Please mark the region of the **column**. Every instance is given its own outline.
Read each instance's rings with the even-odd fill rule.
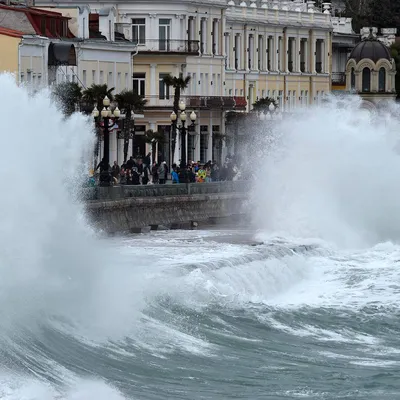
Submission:
[[[284,42],[283,40],[284,46],[283,51],[284,69],[285,73],[288,73],[289,71],[288,67],[289,55],[289,37],[287,32],[285,29],[284,38]]]
[[[301,57],[301,38],[299,35],[296,37],[295,54],[295,64],[294,71],[300,72],[301,71],[300,67]]]
[[[208,130],[209,128],[208,143],[208,147],[206,153],[206,160],[203,160],[206,162],[212,159],[213,141],[212,121],[212,116],[210,116],[210,120]]]
[[[279,34],[275,34],[274,39],[275,37],[273,49],[275,55],[274,60],[275,58],[274,64],[274,68],[272,68],[276,71],[278,71],[279,61],[280,54],[279,51]]]
[[[313,31],[310,31],[310,43],[311,47],[310,56],[310,72],[314,74],[316,73],[316,39],[315,39]]]
[[[201,143],[200,128],[200,112],[201,111],[197,112],[197,121],[198,121],[195,126],[196,135],[194,139],[195,141],[195,143],[194,160],[191,161],[193,161],[198,162],[196,161],[200,160],[200,147]]]
[[[326,73],[330,73],[331,69],[331,67],[329,49],[332,49],[332,46],[330,42],[330,34],[328,31],[326,34],[326,38],[324,42],[325,43],[324,50],[324,61],[325,59],[324,68],[324,72]]]
[[[156,70],[157,64],[153,63],[151,64],[150,65],[150,104],[157,101],[157,87],[156,83],[157,81]]]
[[[209,18],[206,21],[206,29],[207,45],[207,49],[206,53],[211,55],[212,53],[213,55],[212,48],[212,44],[213,40],[212,39],[212,35],[213,19]]]

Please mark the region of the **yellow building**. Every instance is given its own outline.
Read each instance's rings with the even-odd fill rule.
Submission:
[[[19,45],[21,41],[22,36],[21,32],[5,28],[0,28],[0,46],[1,50],[0,61],[0,72],[8,72],[18,75]]]
[[[280,112],[289,112],[296,107],[318,104],[331,87],[332,24],[329,3],[324,3],[324,12],[314,7],[314,1],[297,0],[289,1],[265,0],[244,1],[236,0],[201,0],[194,2],[187,0],[175,0],[168,3],[145,0],[139,3],[122,0],[113,2],[115,6],[100,8],[98,3],[89,2],[87,7],[103,16],[111,13],[115,14],[115,25],[111,19],[105,19],[99,26],[102,35],[111,41],[114,34],[136,46],[138,52],[133,55],[132,88],[148,100],[143,120],[136,123],[136,144],[141,155],[150,149],[144,142],[144,132],[148,129],[163,131],[166,139],[159,149],[159,158],[171,163],[180,161],[179,136],[173,153],[171,145],[171,125],[170,116],[173,104],[173,89],[164,85],[163,78],[167,75],[192,77],[188,87],[181,96],[189,112],[193,110],[197,113],[196,125],[186,141],[188,159],[206,161],[212,159],[223,159],[224,155],[232,151],[230,134],[225,129],[225,116],[227,111],[249,112],[257,98],[272,97],[278,102]],[[46,5],[51,4],[51,0],[38,0],[37,4]],[[67,1],[57,1],[58,7],[67,7]],[[102,82],[108,83],[104,76]]]

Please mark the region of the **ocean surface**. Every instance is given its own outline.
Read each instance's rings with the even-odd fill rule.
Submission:
[[[0,400],[74,400],[239,399],[398,400],[400,396],[400,170],[398,108],[388,109],[383,117],[360,111],[358,98],[345,100],[345,108],[334,99],[323,107],[300,111],[295,120],[288,118],[271,127],[270,122],[251,128],[260,152],[248,156],[260,172],[246,207],[252,211],[246,229],[240,226],[188,231],[159,231],[146,234],[109,237],[95,230],[86,218],[77,188],[89,169],[94,142],[93,121],[76,114],[66,121],[45,91],[32,96],[16,86],[12,77],[0,75],[2,121],[0,171],[4,179],[0,210]],[[9,118],[18,109],[19,118]]]

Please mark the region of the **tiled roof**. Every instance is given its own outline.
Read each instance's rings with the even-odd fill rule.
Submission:
[[[23,34],[22,32],[16,30],[0,27],[0,35],[4,35],[14,37],[21,38]]]

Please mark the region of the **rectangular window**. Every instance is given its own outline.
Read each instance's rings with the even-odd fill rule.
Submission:
[[[102,71],[100,71],[99,84],[104,84],[104,72]]]
[[[144,73],[134,73],[133,76],[133,91],[139,95],[143,96],[144,98],[145,94],[145,84],[146,74]]]
[[[122,89],[121,82],[121,72],[118,72],[117,77],[117,90],[119,93]]]
[[[129,88],[129,84],[128,73],[125,73],[125,89],[128,90]]]
[[[87,84],[87,77],[86,70],[83,70],[82,73],[82,80],[83,86],[85,86],[86,88]]]
[[[92,70],[92,84],[95,84],[96,82],[96,70]]]
[[[282,111],[283,110],[284,98],[283,92],[284,91],[280,90],[278,95],[279,107]]]
[[[107,84],[109,89],[110,88],[114,87],[113,82],[113,76],[112,72],[109,72],[108,75],[108,79]]]
[[[170,50],[171,28],[171,19],[160,19],[159,22],[159,50],[162,51],[168,51]]]
[[[164,82],[164,78],[170,74],[162,73],[160,73],[159,76],[159,99],[163,100],[170,99],[170,87],[165,84]]]
[[[132,42],[136,44],[143,45],[145,44],[146,38],[146,21],[143,17],[143,19],[132,19]]]

